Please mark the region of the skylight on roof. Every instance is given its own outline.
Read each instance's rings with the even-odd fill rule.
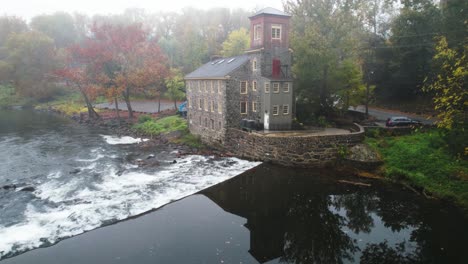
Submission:
[[[216,64],[221,64],[222,63],[226,60],[223,59],[221,60]]]
[[[228,62],[228,64],[234,61],[236,58],[230,58],[232,59],[228,60],[227,64]]]

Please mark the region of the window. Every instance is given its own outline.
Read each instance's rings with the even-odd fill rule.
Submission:
[[[211,129],[215,130],[213,129],[215,129],[214,124],[214,120],[213,119],[209,120],[211,121]]]
[[[201,85],[201,81],[198,81],[197,83],[198,87],[198,91],[201,92],[202,90]]]
[[[261,38],[261,25],[257,24],[259,25],[255,25],[254,28],[254,40],[260,40]]]
[[[207,111],[208,111],[208,101],[206,100],[204,100],[204,110]]]
[[[210,104],[210,108],[211,112],[214,112],[214,101],[211,101]]]
[[[222,112],[222,105],[220,101],[218,101],[218,113],[221,114]]]
[[[187,102],[188,108],[192,108],[191,99],[189,98],[187,98]]]
[[[208,122],[207,118],[204,119],[205,127],[208,127]]]
[[[247,114],[247,102],[240,102],[240,113],[243,114]]]
[[[283,105],[283,115],[288,115],[289,113],[289,105]]]
[[[199,125],[202,126],[202,119],[203,118],[199,117]]]
[[[218,93],[221,94],[222,86],[222,84],[220,80],[216,81],[218,82]]]
[[[222,124],[220,120],[218,123],[218,127],[221,131],[222,127]]]
[[[240,86],[240,94],[247,94],[248,86],[248,82],[246,81],[241,81]]]
[[[207,92],[208,92],[208,89],[209,81],[205,81],[204,84],[204,91]]]
[[[275,93],[279,93],[280,89],[280,84],[278,83],[273,83],[273,92]]]
[[[254,81],[252,83],[252,91],[257,91],[257,83],[258,82]]]
[[[257,112],[257,102],[253,101],[255,102],[252,102],[252,112]]]
[[[257,61],[255,58],[252,62],[252,71],[256,71],[257,69]]]
[[[274,105],[273,108],[273,112],[272,110],[273,115],[279,115],[279,106],[278,105]]]
[[[189,81],[186,83],[187,91],[190,91],[191,89],[191,82]]]
[[[214,81],[210,81],[211,91],[211,93],[214,93]]]
[[[199,101],[199,106],[198,104],[199,108],[198,106],[199,110],[202,110],[203,104],[203,99],[200,98]]]
[[[272,35],[271,33],[272,39],[281,39],[281,25],[272,25]]]
[[[290,89],[289,83],[283,83],[283,92],[285,93],[289,93]]]
[[[265,93],[270,93],[270,83],[265,83]]]

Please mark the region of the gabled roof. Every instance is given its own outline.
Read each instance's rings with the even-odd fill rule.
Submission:
[[[247,55],[234,56],[236,57],[224,58],[218,59],[207,63],[203,65],[194,71],[186,75],[184,79],[201,78],[223,78],[241,66],[249,60],[249,56]]]
[[[277,9],[271,7],[267,7],[265,8],[258,11],[258,12],[248,18],[252,18],[263,14],[272,15],[280,16],[291,17],[291,15]]]

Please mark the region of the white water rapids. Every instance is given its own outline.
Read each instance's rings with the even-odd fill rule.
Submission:
[[[116,154],[110,155],[103,148],[96,148],[91,150],[91,157],[83,158],[77,157],[74,161],[80,164],[76,174],[66,171],[53,171],[36,183],[35,190],[30,194],[19,189],[6,191],[0,190],[11,195],[29,195],[25,202],[22,220],[0,226],[0,259],[31,249],[56,243],[62,239],[80,234],[98,227],[134,216],[162,206],[172,201],[177,200],[211,186],[224,181],[258,165],[259,163],[246,161],[235,158],[228,158],[216,159],[212,157],[200,156],[195,155],[178,158],[176,163],[166,162],[156,170],[142,170],[132,163],[122,164],[118,167],[106,160],[115,158]],[[145,141],[140,139],[103,136],[108,144],[129,144]]]

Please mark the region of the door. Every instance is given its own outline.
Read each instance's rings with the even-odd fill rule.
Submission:
[[[265,130],[269,130],[269,115],[267,111],[266,111],[264,115],[264,128]]]

